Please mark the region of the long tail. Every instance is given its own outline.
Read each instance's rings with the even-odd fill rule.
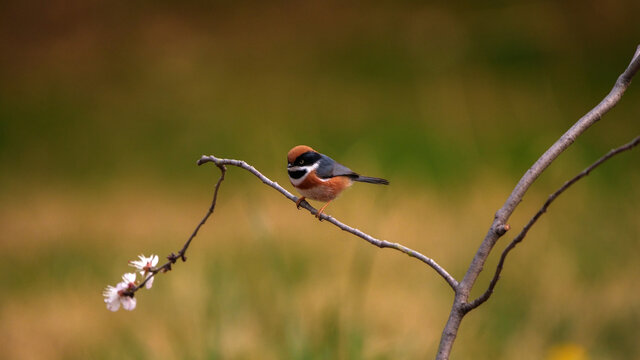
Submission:
[[[360,182],[370,183],[374,184],[378,184],[389,185],[389,181],[385,179],[372,177],[369,177],[357,175],[356,177],[352,177],[352,180]]]

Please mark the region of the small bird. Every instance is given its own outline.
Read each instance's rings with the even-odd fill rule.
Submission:
[[[287,169],[289,177],[291,183],[302,196],[296,201],[296,207],[299,208],[301,202],[307,198],[327,203],[316,214],[318,220],[329,203],[339,195],[343,190],[352,185],[353,181],[363,182],[367,183],[388,185],[389,181],[381,178],[369,177],[359,175],[348,168],[340,164],[329,157],[314,150],[310,147],[305,145],[297,145],[288,152],[287,159],[288,162]]]

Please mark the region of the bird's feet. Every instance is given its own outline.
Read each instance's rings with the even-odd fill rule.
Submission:
[[[324,220],[320,217],[324,214],[325,207],[326,208],[330,201],[329,201],[321,208],[320,208],[314,216],[320,221]],[[307,199],[303,196],[296,201],[296,208],[299,209],[300,209],[301,203]]]
[[[315,215],[316,218],[320,221],[322,221],[321,215],[323,214],[325,209],[328,205],[330,201],[323,206],[323,207],[319,209]]]

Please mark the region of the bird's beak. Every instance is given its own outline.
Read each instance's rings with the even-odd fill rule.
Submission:
[[[287,166],[287,168],[291,168],[293,164],[292,163],[288,163]]]

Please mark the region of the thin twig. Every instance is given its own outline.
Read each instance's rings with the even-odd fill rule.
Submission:
[[[329,222],[341,229],[363,239],[371,244],[381,248],[389,248],[397,250],[419,260],[433,268],[450,286],[455,292],[458,285],[457,280],[450,275],[445,269],[432,259],[418,252],[400,244],[378,239],[358,229],[349,226],[330,216],[325,214],[321,214],[320,218]],[[248,164],[244,161],[231,159],[223,159],[212,156],[203,156],[196,162],[200,165],[208,162],[212,162],[219,166],[228,165],[237,166],[250,172],[262,181],[262,182],[278,191],[291,201],[295,202],[299,199],[277,183],[269,179],[252,166]],[[317,210],[304,200],[300,205],[312,214],[317,215]]]
[[[507,256],[514,247],[524,239],[530,229],[536,222],[547,210],[551,203],[562,193],[579,180],[586,176],[597,167],[614,156],[620,153],[631,149],[640,144],[640,135],[628,143],[610,151],[584,170],[568,181],[560,188],[550,195],[543,205],[538,211],[523,228],[521,232],[515,237],[503,251],[493,277],[486,291],[476,299],[464,307],[465,312],[471,311],[489,299],[492,294],[497,283],[504,265],[505,260]]]
[[[214,211],[217,201],[218,194],[221,184],[225,177],[226,171],[227,170],[225,166],[221,164],[216,164],[220,170],[221,174],[215,186],[212,202],[207,212],[192,233],[181,249],[177,254],[172,253],[167,256],[168,261],[162,265],[149,270],[149,275],[141,283],[134,287],[123,292],[123,295],[133,297],[136,291],[145,286],[147,282],[159,272],[166,272],[171,270],[173,265],[179,259],[186,262],[186,257],[185,255],[188,248],[202,226],[203,226]]]

